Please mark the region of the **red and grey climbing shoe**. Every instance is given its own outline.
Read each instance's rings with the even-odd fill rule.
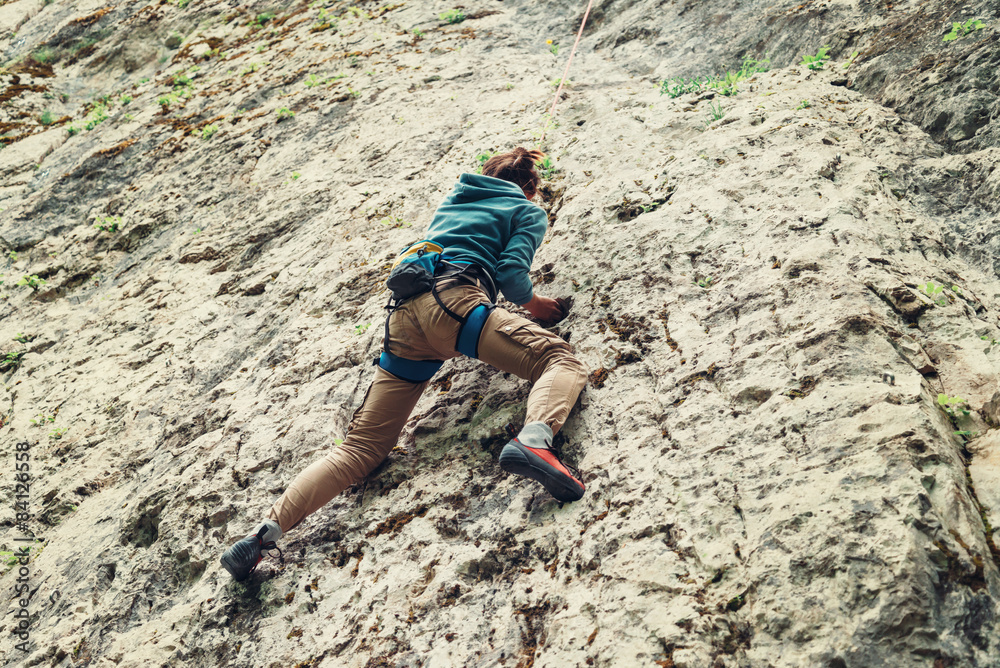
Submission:
[[[544,422],[533,422],[526,425],[516,437],[505,445],[499,456],[500,467],[507,472],[527,477],[539,481],[553,497],[562,502],[569,502],[579,500],[585,492],[585,485],[572,474],[551,449],[552,437],[552,430]]]
[[[275,540],[281,536],[281,530],[277,523],[267,519],[260,526],[255,534],[251,534],[237,542],[225,551],[220,560],[221,564],[232,576],[237,581],[244,581],[256,567],[263,557],[263,551],[277,550],[279,558],[282,552],[277,548]]]

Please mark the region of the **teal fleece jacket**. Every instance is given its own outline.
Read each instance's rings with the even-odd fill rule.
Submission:
[[[518,305],[526,304],[533,296],[532,285],[528,274],[535,252],[541,243],[547,228],[547,216],[541,208],[529,202],[516,184],[497,178],[464,172],[452,192],[438,208],[428,229],[427,238],[435,241],[444,248],[450,259],[476,263],[488,271],[506,298]]]

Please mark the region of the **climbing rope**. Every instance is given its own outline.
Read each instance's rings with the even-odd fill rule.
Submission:
[[[539,147],[543,144],[549,125],[553,122],[556,107],[562,90],[567,79],[571,64],[586,24],[594,0],[589,0],[586,10],[565,68],[563,76],[561,78],[550,109],[547,122],[538,143]]]

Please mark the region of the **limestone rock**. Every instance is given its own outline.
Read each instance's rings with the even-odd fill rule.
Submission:
[[[579,3],[514,0],[463,7],[464,21],[449,24],[425,3],[268,7],[214,3],[48,5],[25,14],[23,2],[2,7],[21,16],[16,40],[0,34],[5,83],[0,290],[0,440],[9,467],[27,460],[30,488],[24,510],[0,508],[0,551],[29,548],[25,575],[4,558],[0,651],[16,665],[350,666],[993,666],[998,655],[997,443],[1000,306],[996,223],[1000,137],[991,122],[997,54],[994,26],[944,44],[952,4],[767,3],[596,3],[553,118],[547,117],[581,14]],[[281,537],[282,558],[264,560],[249,582],[235,585],[217,562],[222,550],[252,529],[296,474],[343,438],[381,345],[385,277],[397,250],[422,237],[437,205],[481,154],[542,141],[550,161],[539,195],[551,225],[531,272],[538,293],[572,299],[572,312],[557,328],[591,370],[591,381],[554,444],[589,487],[582,501],[561,506],[536,485],[506,476],[495,463],[509,423],[523,422],[528,383],[464,357],[447,362],[416,408],[392,454],[370,476]],[[664,78],[717,76],[767,52],[772,66],[743,78],[732,96],[712,89],[661,95]],[[17,634],[18,577],[30,582],[29,639],[22,649]],[[69,121],[46,131],[36,119],[64,104]],[[45,45],[57,53],[50,73],[25,58]],[[833,56],[820,70],[801,63],[825,43]],[[172,32],[184,38],[164,59],[156,50]],[[989,3],[972,1],[962,11],[992,17]],[[13,500],[18,483],[6,474],[0,487]]]

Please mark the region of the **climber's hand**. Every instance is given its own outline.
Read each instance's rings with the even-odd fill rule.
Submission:
[[[568,304],[565,300],[559,300],[543,297],[535,294],[529,302],[523,305],[536,319],[542,322],[554,323],[559,321],[566,317],[569,309]]]

